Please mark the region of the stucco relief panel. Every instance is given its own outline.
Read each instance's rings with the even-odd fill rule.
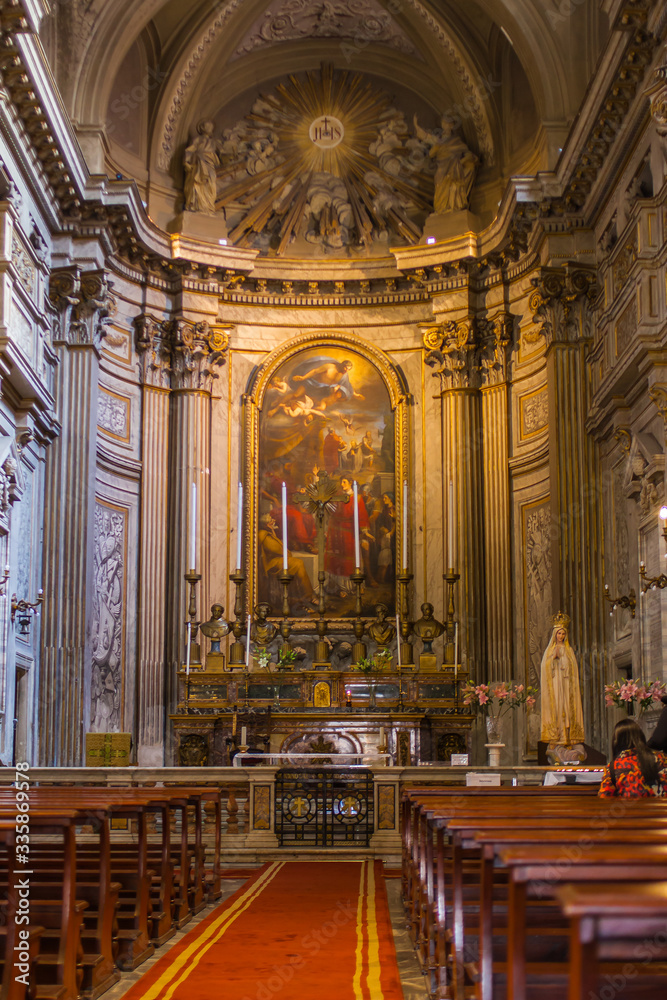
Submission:
[[[616,594],[628,594],[631,586],[629,568],[628,500],[625,495],[624,485],[625,479],[625,460],[613,469],[613,562],[615,573]],[[617,639],[628,634],[630,630],[631,617],[629,610],[618,607],[615,611],[613,619]]]
[[[522,506],[522,531],[524,562],[523,572],[524,582],[524,636],[526,655],[526,682],[539,688],[541,660],[549,630],[551,614],[551,578],[552,574],[551,535],[552,522],[550,499],[545,498]],[[539,712],[532,712],[528,717],[528,747],[535,750],[539,737]]]
[[[124,442],[129,442],[130,436],[130,424],[131,416],[129,399],[120,395],[101,388],[98,400],[98,414],[97,423],[98,427],[105,435]]]
[[[522,440],[533,437],[541,433],[548,425],[548,393],[545,387],[520,397],[521,429],[520,433]]]
[[[125,648],[124,629],[128,510],[97,499],[95,506],[94,537],[94,577],[92,639],[91,645],[92,659],[90,732],[122,732],[122,716]]]

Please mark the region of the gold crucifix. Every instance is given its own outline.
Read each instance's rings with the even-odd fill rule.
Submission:
[[[316,482],[307,485],[292,496],[292,501],[303,506],[316,519],[318,542],[318,572],[319,620],[316,625],[319,638],[316,653],[316,660],[322,662],[328,655],[325,641],[326,624],[324,620],[325,604],[324,586],[325,576],[324,563],[325,531],[325,517],[336,510],[337,503],[350,501],[349,495],[338,491],[338,486],[325,471],[320,471]]]

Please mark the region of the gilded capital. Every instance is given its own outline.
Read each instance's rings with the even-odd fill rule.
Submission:
[[[170,388],[171,355],[169,338],[162,324],[150,315],[141,313],[133,319],[135,334],[135,345],[139,357],[141,380],[144,385],[166,389]]]
[[[592,341],[592,304],[597,293],[595,269],[567,262],[563,268],[541,268],[537,277],[530,279],[535,290],[528,301],[537,330],[535,339],[542,334],[549,346],[553,343],[578,343]]]

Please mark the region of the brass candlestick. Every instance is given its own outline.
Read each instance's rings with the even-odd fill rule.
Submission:
[[[281,648],[281,656],[290,652],[289,638],[291,634],[291,626],[287,619],[290,610],[289,605],[288,588],[294,576],[284,570],[279,578],[283,589],[283,597],[282,610],[283,620],[279,628],[280,634],[283,640],[283,644]]]
[[[460,578],[460,574],[456,573],[455,568],[449,567],[443,577],[448,587],[447,606],[447,615],[445,623],[445,636],[444,659],[444,664],[451,664],[456,666],[456,651],[455,647],[456,625],[454,617],[455,612],[454,595],[454,587],[456,583]]]
[[[366,658],[367,652],[366,644],[362,641],[365,631],[365,624],[361,618],[362,606],[362,589],[366,576],[358,567],[350,577],[356,589],[355,606],[355,611],[356,617],[353,628],[356,641],[353,645],[352,652],[352,663],[356,663]]]
[[[230,669],[245,667],[245,648],[241,640],[245,632],[243,618],[243,586],[245,582],[245,576],[240,569],[229,577],[235,585],[236,591],[234,608],[235,620],[232,626],[232,632],[234,636],[234,642],[230,645],[229,656],[229,665]]]
[[[190,645],[189,664],[200,664],[201,660],[200,655],[200,646],[196,639],[199,627],[201,623],[195,620],[197,615],[196,600],[196,584],[202,579],[201,574],[197,574],[194,569],[190,569],[184,576],[190,588],[190,593],[188,607],[188,615],[189,619],[186,623]]]
[[[409,641],[411,630],[409,619],[409,612],[408,589],[410,581],[413,579],[413,575],[405,568],[397,577],[400,586],[399,595],[400,639],[397,635],[397,641],[400,641],[400,659],[401,667],[410,667],[414,665],[412,644]]]

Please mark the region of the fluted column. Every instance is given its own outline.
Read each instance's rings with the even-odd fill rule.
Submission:
[[[209,570],[210,472],[211,426],[211,386],[226,358],[228,339],[226,332],[212,329],[207,323],[193,325],[177,318],[169,327],[171,339],[171,394],[170,409],[169,510],[167,663],[170,681],[169,704],[175,706],[175,674],[183,660],[185,645],[185,623],[189,590],[183,575],[193,567],[203,577],[197,588],[197,608],[199,620],[206,620],[209,610]],[[189,533],[193,512],[196,517],[196,567],[189,566]],[[193,482],[197,488],[195,513],[191,509],[191,489]]]
[[[136,698],[138,731],[136,735],[138,766],[160,766],[164,764],[166,700],[165,695],[165,657],[167,573],[167,555],[169,532],[168,509],[169,455],[169,354],[168,343],[159,324],[149,316],[141,315],[135,319],[136,342],[141,361],[142,399],[142,469],[140,523],[140,575],[138,593]]]
[[[42,645],[40,695],[40,764],[70,766],[82,764],[84,731],[89,716],[91,651],[90,647],[92,603],[96,438],[99,357],[109,300],[104,272],[84,272],[75,267],[52,272],[49,297],[57,315],[53,340],[58,356],[54,390],[57,414],[64,430],[47,454],[45,474],[45,509],[43,583],[45,599],[42,615]]]
[[[590,403],[587,356],[592,339],[591,301],[595,291],[595,273],[574,264],[557,269],[545,268],[534,282],[541,299],[535,318],[540,322],[547,341],[547,370],[549,397],[549,451],[553,547],[552,552],[554,613],[561,609],[571,617],[570,638],[580,664],[587,742],[603,739],[604,685],[604,629],[602,487],[598,445],[586,431],[585,423]]]
[[[505,314],[489,325],[484,342],[484,356],[482,360],[482,384],[481,396],[484,458],[482,463],[484,508],[484,566],[488,678],[495,680],[512,680],[513,670],[510,489],[509,474],[509,443],[507,365],[507,352],[511,339],[513,321],[511,315]]]
[[[456,617],[460,623],[459,644],[461,661],[470,669],[472,677],[481,680],[485,674],[485,596],[483,570],[484,523],[482,465],[482,436],[481,403],[474,331],[472,321],[446,324],[424,332],[424,344],[430,350],[425,359],[426,363],[437,369],[441,382],[443,497],[443,527],[445,536],[443,573],[452,566],[461,576],[455,588]],[[454,552],[450,554],[448,539],[450,481],[454,491]]]

